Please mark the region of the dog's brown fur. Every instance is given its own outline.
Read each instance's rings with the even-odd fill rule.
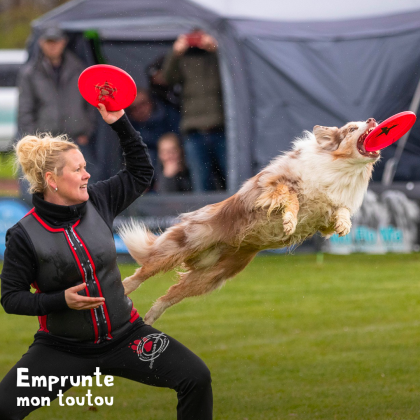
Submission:
[[[351,228],[350,216],[360,206],[370,178],[374,162],[378,159],[379,154],[365,152],[360,140],[367,130],[377,125],[373,118],[365,122],[349,123],[341,128],[315,126],[313,133],[306,133],[306,138],[297,140],[293,150],[278,157],[257,175],[247,181],[237,193],[224,201],[210,205],[193,212],[181,215],[181,221],[157,237],[140,225],[124,226],[120,232],[131,254],[142,267],[123,282],[126,294],[130,293],[147,279],[159,272],[181,267],[178,283],[172,286],[165,295],[157,300],[145,317],[145,322],[151,325],[167,308],[177,303],[186,297],[202,295],[222,286],[226,280],[233,277],[248,265],[258,252],[265,249],[285,247],[300,243],[318,231],[325,235],[330,235],[336,232],[341,236],[347,234]]]

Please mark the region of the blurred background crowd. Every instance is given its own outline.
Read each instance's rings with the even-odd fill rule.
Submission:
[[[195,193],[217,192],[231,194],[279,153],[289,148],[294,138],[315,125],[342,126],[345,122],[375,117],[379,122],[398,112],[410,109],[416,113],[420,99],[420,57],[417,46],[420,39],[419,4],[405,0],[398,5],[371,1],[362,9],[342,3],[338,7],[328,8],[325,2],[298,12],[297,4],[279,6],[273,0],[264,0],[270,7],[267,12],[251,1],[241,3],[234,0],[218,2],[211,8],[206,0],[158,0],[152,5],[145,1],[129,2],[46,0],[0,0],[0,151],[9,151],[14,141],[26,134],[47,131],[57,134],[66,133],[79,145],[87,159],[93,182],[108,178],[120,169],[123,161],[117,139],[98,118],[95,110],[82,99],[77,87],[78,75],[91,64],[111,64],[126,70],[135,80],[138,90],[136,99],[126,112],[135,128],[140,131],[148,147],[156,172],[149,194],[179,193],[184,196]],[[391,185],[418,199],[420,192],[420,124],[416,123],[407,139],[385,149],[374,171],[372,188],[378,192]]]
[[[147,81],[143,86],[138,86],[137,96],[126,112],[133,125],[141,134],[148,147],[155,170],[155,177],[149,192],[161,193],[218,191],[226,189],[226,155],[222,90],[218,66],[217,40],[197,26],[191,32],[179,35],[171,47],[150,62],[141,63],[138,71],[144,75],[134,74],[134,79]],[[77,79],[87,65],[68,48],[68,36],[56,25],[49,25],[41,31],[29,61],[25,50],[10,50],[4,53],[4,60],[11,64],[0,74],[4,87],[15,88],[14,101],[9,101],[9,114],[17,112],[16,126],[9,126],[4,136],[4,149],[10,148],[15,140],[27,134],[38,132],[50,132],[54,135],[65,133],[80,147],[87,161],[93,182],[108,178],[121,169],[123,160],[116,137],[101,126],[94,109],[81,96],[77,87]],[[3,15],[14,16],[15,11],[20,10],[20,14],[15,16],[15,20],[32,18],[34,14],[65,2],[52,1],[2,2]],[[4,46],[19,47],[29,34],[10,20],[9,26],[13,34]],[[27,186],[20,180],[21,195],[25,196]],[[102,54],[97,46],[97,55]],[[7,24],[2,30],[8,31]]]

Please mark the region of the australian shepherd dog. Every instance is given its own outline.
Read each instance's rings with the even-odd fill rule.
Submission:
[[[131,255],[141,267],[123,281],[125,293],[129,294],[152,275],[179,267],[178,282],[156,301],[145,316],[145,322],[151,326],[166,309],[187,297],[202,295],[220,287],[246,267],[260,250],[292,246],[300,243],[318,232],[327,237],[335,233],[341,236],[348,235],[351,227],[350,217],[361,205],[370,180],[374,164],[380,157],[379,152],[367,152],[364,147],[364,141],[368,133],[377,126],[376,120],[371,118],[364,122],[350,122],[340,128],[334,127],[315,126],[312,133],[308,131],[295,141],[291,150],[277,157],[259,173],[245,182],[237,193],[223,201],[180,216],[180,222],[172,226],[159,236],[153,234],[140,224],[133,222],[121,228],[120,233]]]

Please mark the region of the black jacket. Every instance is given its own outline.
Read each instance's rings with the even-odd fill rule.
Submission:
[[[95,118],[95,109],[83,99],[78,89],[78,78],[86,66],[71,52],[65,51],[62,63],[60,67],[58,80],[55,72],[49,61],[40,54],[35,62],[30,61],[24,66],[19,74],[18,83],[19,91],[18,114],[18,130],[21,136],[28,134],[32,135],[36,132],[50,132],[54,135],[65,133],[74,140],[81,135],[90,136],[94,130]]]
[[[39,271],[39,264],[33,246],[21,224],[17,224],[9,229],[6,235],[6,246],[3,269],[1,276],[1,303],[7,313],[41,316],[68,309],[63,291],[69,286],[63,284],[63,289],[59,291],[34,294],[30,292],[31,284],[37,279]],[[110,179],[88,186],[89,201],[111,231],[114,218],[140,196],[149,185],[153,176],[153,169],[146,147],[142,141],[139,133],[135,131],[125,115],[111,126],[119,135],[126,162],[126,168]],[[74,224],[85,216],[88,202],[72,206],[60,206],[44,201],[42,195],[34,194],[33,199],[34,209],[39,216],[51,226],[59,228]]]

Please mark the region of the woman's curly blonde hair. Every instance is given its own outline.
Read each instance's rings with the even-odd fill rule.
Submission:
[[[66,163],[63,152],[74,149],[80,149],[77,145],[70,141],[66,135],[61,135],[54,137],[49,133],[43,133],[35,135],[28,135],[19,140],[14,147],[15,153],[15,169],[19,166],[22,168],[24,178],[26,178],[30,184],[29,193],[42,193],[47,189],[48,185],[45,178],[46,172],[51,172],[58,176],[62,175],[62,171]]]

